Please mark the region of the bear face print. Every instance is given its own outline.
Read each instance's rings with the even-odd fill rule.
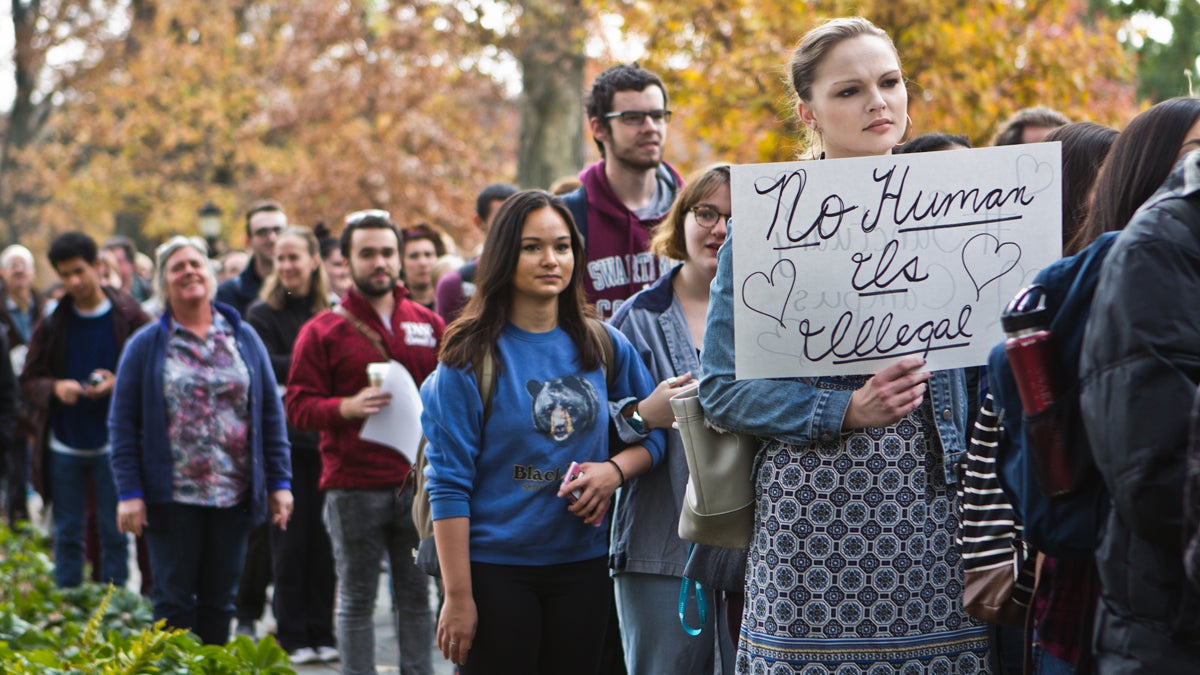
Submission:
[[[538,431],[557,442],[566,441],[575,431],[587,431],[596,425],[600,399],[594,386],[584,378],[574,375],[570,375],[543,382],[528,380],[526,387],[533,398],[532,413],[534,424]]]

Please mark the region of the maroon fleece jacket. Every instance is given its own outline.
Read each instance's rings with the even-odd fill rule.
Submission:
[[[289,423],[298,428],[319,431],[323,466],[320,489],[385,489],[401,485],[412,467],[397,450],[359,438],[363,419],[346,420],[338,412],[340,399],[354,395],[368,385],[366,370],[367,364],[384,360],[369,340],[350,323],[332,311],[324,311],[303,326],[296,340],[284,399]],[[419,386],[437,366],[437,349],[445,324],[436,314],[408,298],[405,289],[396,288],[396,306],[391,317],[391,332],[385,330],[380,318],[356,289],[351,289],[341,301],[346,309],[380,334],[391,356],[407,368]]]

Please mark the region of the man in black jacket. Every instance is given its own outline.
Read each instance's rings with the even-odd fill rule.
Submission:
[[[216,300],[234,307],[243,317],[248,308],[257,300],[263,281],[274,269],[274,242],[287,224],[287,217],[282,207],[277,202],[263,201],[253,205],[246,213],[246,233],[247,243],[252,253],[252,260],[240,274],[220,284],[216,294]]]
[[[1189,415],[1200,377],[1200,195],[1200,152],[1193,152],[1178,163],[1165,184],[1134,217],[1110,251],[1097,288],[1081,352],[1082,412],[1095,458],[1113,502],[1095,557],[1102,588],[1095,633],[1096,663],[1098,673],[1191,673],[1200,667],[1200,592],[1188,582],[1183,568],[1185,459],[1187,454]]]

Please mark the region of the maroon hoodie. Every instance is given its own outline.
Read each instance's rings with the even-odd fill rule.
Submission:
[[[580,175],[587,198],[586,252],[587,264],[585,286],[588,301],[595,303],[601,318],[610,318],[626,299],[655,281],[670,269],[670,262],[648,253],[651,231],[663,218],[684,183],[677,172],[664,161],[657,170],[657,181],[669,196],[660,212],[640,218],[623,204],[614,193],[605,176],[605,164],[602,160],[585,169]]]

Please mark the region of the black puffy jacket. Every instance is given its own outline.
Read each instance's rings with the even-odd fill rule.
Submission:
[[[1200,673],[1200,593],[1187,581],[1183,565],[1183,491],[1191,404],[1200,378],[1200,151],[1191,153],[1177,165],[1165,184],[1137,213],[1112,248],[1099,281],[1081,353],[1082,411],[1096,461],[1112,497],[1112,506],[1095,556],[1102,590],[1096,634],[1097,666],[1100,673]]]

